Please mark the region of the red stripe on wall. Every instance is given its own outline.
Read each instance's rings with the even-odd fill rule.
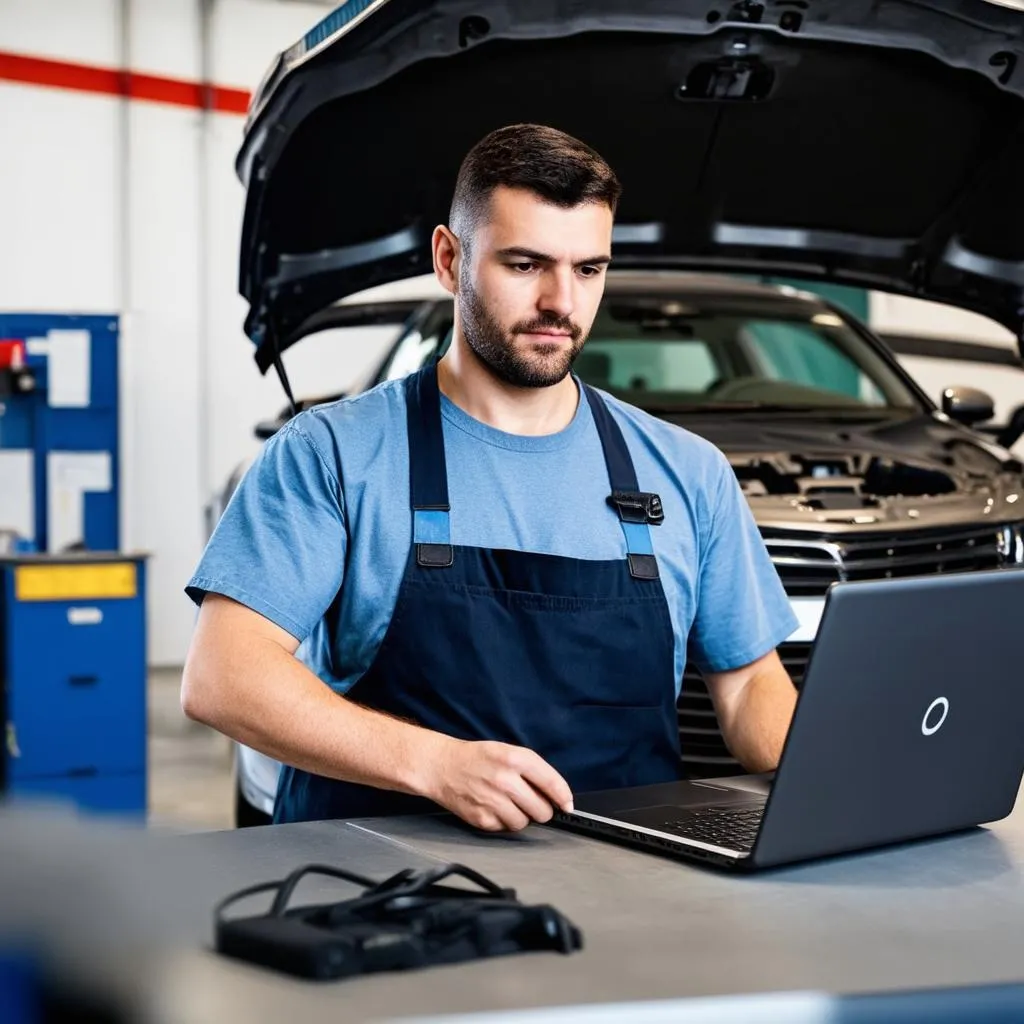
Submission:
[[[197,109],[209,109],[225,113],[246,114],[251,93],[242,90],[126,71],[0,52],[0,80],[126,98],[134,100],[168,104]]]

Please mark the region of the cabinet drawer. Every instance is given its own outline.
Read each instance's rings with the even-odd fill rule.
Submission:
[[[144,769],[146,761],[146,680],[142,607],[138,601],[104,601],[80,603],[17,604],[8,638],[6,691],[7,719],[13,728],[14,749],[8,749],[8,773],[14,779],[89,771],[131,772]]]
[[[130,771],[143,769],[146,763],[146,716],[145,683],[136,672],[130,679],[109,671],[71,676],[36,673],[8,691],[7,712],[11,740],[7,763],[10,776],[16,778],[91,770],[104,771]]]
[[[144,667],[145,624],[143,603],[139,600],[106,599],[60,602],[13,602],[9,612],[9,632],[6,640],[10,673],[16,678],[24,671],[53,665],[60,671],[90,671],[110,662],[120,662]]]
[[[63,776],[12,780],[5,797],[13,802],[21,802],[70,804],[84,811],[136,816],[145,815],[147,808],[147,786],[145,774],[140,772],[119,775]]]

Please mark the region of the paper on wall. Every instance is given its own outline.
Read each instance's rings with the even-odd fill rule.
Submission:
[[[50,407],[81,408],[90,405],[91,385],[91,333],[86,330],[66,330],[56,329],[48,332],[46,339],[36,338],[28,339],[26,348],[30,355],[46,355],[48,379],[47,398]]]
[[[20,537],[30,540],[35,540],[34,463],[34,454],[32,450],[12,449],[0,451],[0,530],[12,530]]]
[[[47,511],[47,546],[49,553],[59,553],[74,544],[84,543],[85,538],[84,515],[84,493],[89,492],[102,492],[112,490],[112,460],[109,452],[50,452],[47,463],[48,494]]]

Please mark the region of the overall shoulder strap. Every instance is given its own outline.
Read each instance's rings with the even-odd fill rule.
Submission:
[[[449,514],[450,510],[436,365],[432,364],[406,378],[407,423],[410,467],[410,500],[414,521],[413,541],[416,547],[417,562],[420,566],[441,568],[453,565],[454,554],[450,538]]]
[[[581,382],[591,408],[604,453],[611,489],[608,501],[617,512],[625,535],[631,576],[638,579],[659,579],[659,570],[650,533],[650,526],[660,524],[665,516],[659,495],[640,491],[633,462],[621,430],[601,396],[590,386]]]

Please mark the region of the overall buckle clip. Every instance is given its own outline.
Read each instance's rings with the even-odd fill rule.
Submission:
[[[609,504],[617,510],[621,521],[629,523],[643,523],[651,525],[660,525],[664,520],[664,511],[661,499],[658,494],[649,492],[636,492],[615,490],[607,499]]]

